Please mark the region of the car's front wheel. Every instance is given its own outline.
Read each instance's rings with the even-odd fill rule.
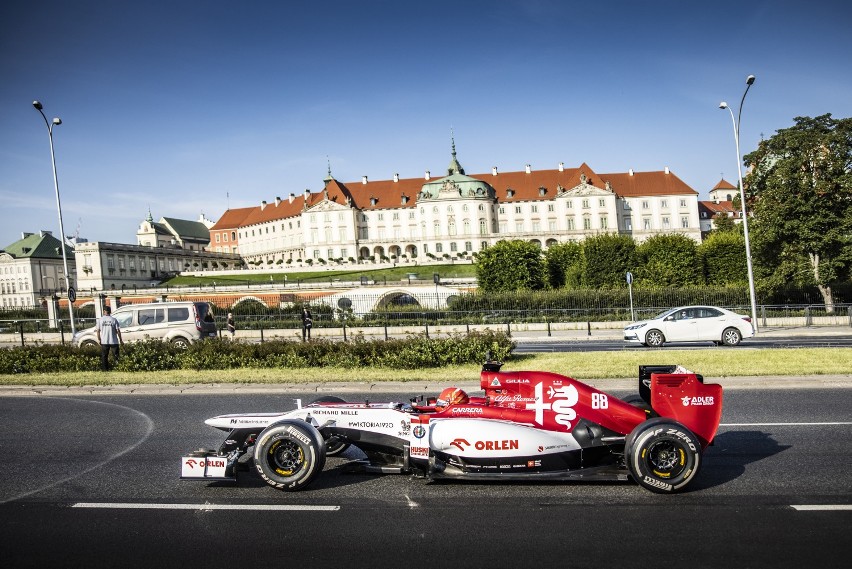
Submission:
[[[699,441],[691,431],[676,421],[664,418],[657,418],[644,422],[637,426],[629,436],[625,448],[625,456],[630,474],[639,485],[651,491],[659,493],[673,493],[683,490],[699,469],[701,456],[701,449]]]
[[[665,337],[661,331],[656,329],[651,329],[653,330],[648,331],[645,338],[645,344],[652,347],[658,347],[662,346],[665,341]]]
[[[269,426],[259,435],[255,444],[254,457],[255,466],[260,476],[270,485],[278,489],[288,491],[300,490],[309,485],[323,469],[325,462],[325,446],[322,436],[313,426],[301,420],[285,420]]]
[[[722,334],[722,341],[725,345],[732,346],[736,346],[741,342],[742,338],[741,333],[735,328],[731,327],[724,330]]]

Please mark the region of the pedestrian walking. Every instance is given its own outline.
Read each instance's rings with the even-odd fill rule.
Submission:
[[[304,307],[302,313],[302,329],[303,341],[309,340],[311,339],[312,317],[310,310],[306,307]]]
[[[119,355],[119,343],[123,344],[123,341],[118,320],[111,316],[111,306],[105,306],[103,316],[97,320],[96,327],[96,332],[98,340],[101,346],[101,371],[108,371],[110,370],[109,353],[112,350],[114,354],[113,363],[117,362]]]
[[[229,312],[227,316],[227,330],[230,334],[231,339],[234,339],[235,335],[235,323],[234,319],[233,314]]]

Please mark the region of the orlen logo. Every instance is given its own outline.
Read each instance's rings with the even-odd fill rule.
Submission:
[[[449,444],[456,447],[463,452],[472,445],[477,450],[484,451],[514,450],[519,448],[519,440],[504,440],[482,441],[476,441],[472,444],[465,439],[461,438],[457,438]]]
[[[682,399],[682,403],[684,407],[693,406],[711,406],[715,404],[713,396],[699,397],[698,396],[694,397],[684,396]]]
[[[186,464],[191,468],[195,468],[196,466],[200,468],[209,467],[209,468],[220,467],[225,467],[225,459],[213,459],[203,460],[197,461],[193,459],[187,459]]]

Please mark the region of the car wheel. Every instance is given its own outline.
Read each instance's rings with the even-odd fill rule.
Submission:
[[[270,485],[280,490],[291,491],[301,490],[310,484],[323,469],[325,462],[325,446],[321,435],[313,426],[301,420],[285,420],[269,426],[259,435],[255,444],[254,458],[255,466],[260,476]]]
[[[350,447],[350,443],[337,442],[329,444],[326,439],[326,456],[336,456],[341,454],[344,452]],[[311,404],[334,403],[345,403],[345,400],[335,396],[324,396],[311,402]]]
[[[731,327],[724,330],[722,334],[722,342],[729,346],[734,346],[738,345],[741,341],[742,337],[740,332],[735,328]]]
[[[665,418],[655,418],[638,425],[629,436],[625,448],[625,456],[630,474],[639,485],[653,492],[662,493],[672,493],[682,491],[692,479],[699,469],[701,456],[700,443],[693,433],[678,422]]]
[[[181,337],[176,337],[171,340],[171,344],[176,348],[183,350],[188,348],[190,344],[189,340],[185,338]]]
[[[652,329],[646,333],[646,339],[645,343],[649,346],[654,347],[658,347],[662,346],[665,341],[665,338],[662,332],[656,329]]]
[[[94,347],[98,346],[98,343],[92,340],[83,340],[85,341],[81,342],[81,347],[83,348],[87,348]]]

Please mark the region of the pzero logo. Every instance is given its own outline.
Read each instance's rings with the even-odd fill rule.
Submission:
[[[570,430],[572,421],[576,418],[576,412],[572,407],[577,404],[579,398],[579,394],[576,388],[571,384],[564,386],[555,388],[549,385],[547,395],[551,402],[544,402],[543,383],[538,383],[535,387],[535,402],[526,404],[526,409],[531,410],[535,410],[535,422],[540,425],[544,425],[544,410],[556,412],[555,419],[556,423],[563,425]]]
[[[648,484],[659,488],[667,491],[671,491],[674,487],[672,485],[661,481],[659,481],[646,475],[644,478],[644,482]]]
[[[287,432],[294,438],[298,440],[307,445],[311,444],[310,443],[310,439],[297,429],[291,426],[287,428]]]
[[[712,396],[699,397],[699,396],[694,397],[684,396],[682,399],[682,403],[684,407],[693,406],[711,406],[715,404],[714,397]]]

